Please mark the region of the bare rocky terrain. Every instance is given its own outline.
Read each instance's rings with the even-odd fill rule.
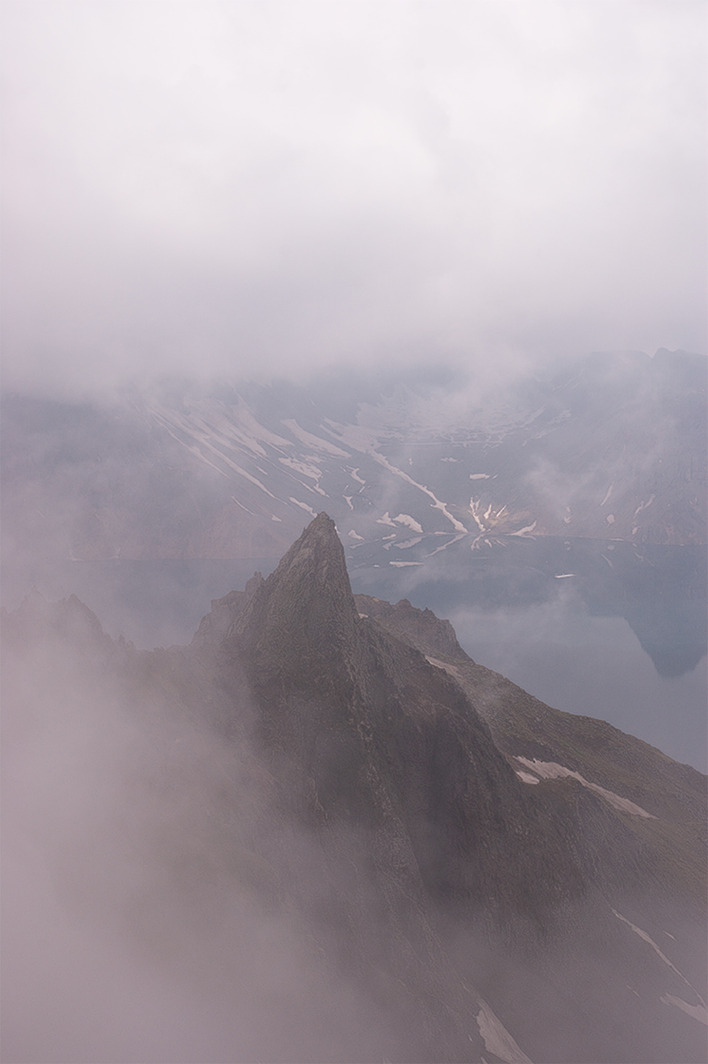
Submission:
[[[23,984],[22,1002],[4,994],[7,1059],[225,1060],[614,1061],[701,1061],[705,1050],[705,776],[603,722],[555,711],[464,655],[449,624],[406,603],[352,595],[343,548],[332,520],[321,512],[286,553],[274,572],[215,602],[190,645],[146,652],[108,638],[95,616],[75,598],[52,604],[36,594],[3,620],[6,789],[12,874],[3,918],[14,928],[4,960],[6,984]],[[86,1019],[98,991],[119,1019],[136,1008],[132,1042],[107,1022]],[[48,914],[59,917],[42,959],[27,945]],[[28,1018],[50,990],[63,1006],[32,1027]],[[166,1034],[144,1002],[156,1002],[156,1015],[181,1017]],[[64,983],[60,972],[84,958]],[[118,990],[126,969],[131,990]],[[52,903],[38,910],[47,889]]]

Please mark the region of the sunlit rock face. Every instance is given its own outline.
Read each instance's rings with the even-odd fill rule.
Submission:
[[[495,1061],[702,1061],[705,1047],[705,778],[603,722],[554,710],[463,654],[450,625],[402,600],[396,605],[352,593],[335,522],[322,512],[309,524],[271,575],[213,602],[190,646],[143,652],[106,636],[96,617],[75,599],[52,605],[36,595],[3,620],[7,784],[10,813],[12,947],[6,964],[4,1029],[13,1060],[116,1059]],[[30,1024],[67,955],[76,973],[61,986],[63,1014]],[[124,1023],[85,1021],[98,984]],[[31,953],[40,907],[49,957]],[[37,854],[44,872],[28,890]],[[102,963],[107,947],[117,964]]]

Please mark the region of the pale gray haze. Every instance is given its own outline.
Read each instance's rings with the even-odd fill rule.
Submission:
[[[24,2],[3,4],[3,342],[5,387],[86,390],[141,373],[295,374],[334,365],[437,361],[509,371],[541,358],[604,349],[706,348],[704,303],[706,234],[706,4],[699,2],[590,2],[122,3]]]
[[[702,1061],[705,1011],[701,743],[705,733],[705,464],[708,3],[679,0],[257,0],[3,0],[0,6],[2,227],[3,725],[2,1059],[8,1064],[365,1061]]]

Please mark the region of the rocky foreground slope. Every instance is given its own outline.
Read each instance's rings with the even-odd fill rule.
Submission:
[[[11,943],[5,963],[5,1043],[12,1060],[113,1059],[497,1061],[702,1061],[705,1057],[705,777],[605,723],[553,710],[464,655],[449,624],[403,601],[396,606],[352,593],[335,524],[321,513],[288,551],[273,574],[213,603],[190,646],[143,653],[109,639],[94,616],[74,598],[54,605],[35,597],[4,620],[7,787],[10,807]],[[26,947],[46,922],[48,947],[41,962]],[[39,1025],[30,1021],[49,991],[60,1003]],[[73,960],[76,972],[65,985],[59,973]]]

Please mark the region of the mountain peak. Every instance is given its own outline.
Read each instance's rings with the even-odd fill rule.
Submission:
[[[355,610],[343,548],[334,522],[325,512],[321,512],[313,520],[283,557],[275,571],[265,582],[271,594],[277,585],[286,585],[286,590],[306,595],[311,602],[313,596],[319,597],[324,594],[328,599],[336,598],[338,605],[342,605],[345,600],[351,600],[351,610]]]
[[[257,668],[272,678],[294,677],[298,674],[322,675],[334,670],[342,647],[349,644],[359,620],[347,572],[344,551],[333,520],[323,511],[307,527],[281,560],[275,571],[260,585],[234,626],[234,633],[249,653]]]

